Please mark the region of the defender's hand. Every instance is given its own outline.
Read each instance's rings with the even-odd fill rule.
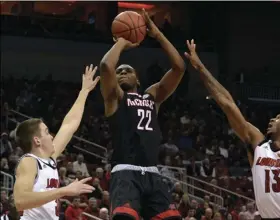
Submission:
[[[158,28],[150,18],[148,14],[145,10],[146,9],[142,9],[142,15],[146,23],[147,27],[147,32],[149,36],[155,38],[160,34],[161,34],[160,30]]]
[[[90,66],[86,66],[85,73],[83,74],[82,85],[82,90],[86,90],[90,91],[94,89],[96,86],[96,85],[100,79],[100,78],[98,75],[93,81],[93,79],[95,75],[97,70],[97,66],[94,67],[94,69],[92,63]]]
[[[189,53],[185,52],[184,55],[185,55],[188,60],[189,58],[189,60],[194,68],[197,69],[203,68],[204,66],[200,59],[199,58],[196,52],[196,44],[195,44],[193,39],[192,39],[190,44],[189,40],[186,41],[187,46],[189,50]]]
[[[79,181],[77,179],[73,182],[67,186],[65,188],[65,194],[68,196],[75,196],[86,193],[90,193],[94,191],[95,190],[94,187],[85,183],[92,179],[90,176],[89,178],[85,178]]]
[[[118,38],[113,37],[113,39],[115,43],[119,43],[123,45],[124,45],[124,49],[129,49],[134,48],[140,45],[138,44],[140,43],[133,43],[128,40],[127,40],[123,38],[122,37]]]

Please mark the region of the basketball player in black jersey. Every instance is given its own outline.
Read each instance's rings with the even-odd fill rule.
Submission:
[[[140,215],[145,219],[170,219],[174,220],[181,219],[179,212],[172,205],[167,186],[163,181],[156,166],[158,163],[158,149],[160,142],[160,130],[157,121],[157,113],[161,103],[169,97],[174,91],[178,85],[185,71],[185,63],[177,51],[159,30],[144,11],[143,15],[146,21],[149,35],[158,41],[168,56],[172,67],[159,82],[147,89],[143,95],[137,94],[137,88],[139,83],[135,69],[128,65],[121,65],[116,69],[119,58],[122,51],[137,46],[122,38],[117,39],[114,45],[103,58],[100,65],[101,75],[101,90],[104,100],[106,117],[108,117],[113,135],[113,146],[114,150],[111,161],[112,167],[112,175],[110,184],[111,210],[113,220],[133,220],[138,220]]]

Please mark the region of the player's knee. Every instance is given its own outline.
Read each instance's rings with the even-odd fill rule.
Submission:
[[[113,216],[112,220],[135,220],[135,218],[131,216],[119,214],[114,216]]]

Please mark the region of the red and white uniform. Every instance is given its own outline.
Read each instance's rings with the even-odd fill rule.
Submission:
[[[280,151],[274,152],[271,148],[271,141],[267,141],[256,147],[254,155],[254,162],[252,168],[253,181],[256,203],[260,214],[262,218],[271,218],[280,219]]]
[[[36,159],[37,161],[38,172],[35,180],[33,188],[33,192],[42,192],[51,190],[55,189],[59,187],[59,178],[56,163],[52,158],[47,159],[43,159],[36,156],[32,154],[26,154],[22,157],[32,157]],[[45,219],[52,220],[57,220],[59,219],[58,206],[59,205],[56,201],[52,201],[50,202],[45,204],[40,207],[35,208],[26,210],[23,211],[23,215],[21,216],[20,220],[41,220]]]

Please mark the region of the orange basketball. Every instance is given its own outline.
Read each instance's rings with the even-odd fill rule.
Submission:
[[[128,40],[133,43],[139,43],[143,41],[146,35],[146,26],[144,18],[139,14],[133,11],[125,11],[116,16],[112,24],[111,28],[113,36],[118,38],[121,37],[126,38],[124,39]]]

